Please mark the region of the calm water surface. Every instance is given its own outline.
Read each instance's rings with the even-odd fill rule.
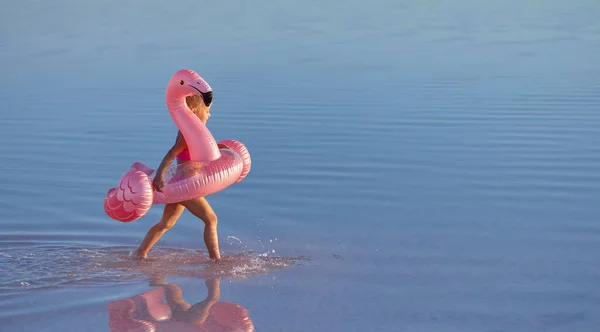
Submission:
[[[99,2],[22,0],[0,5],[0,156],[0,331],[187,331],[194,322],[209,332],[250,328],[261,331],[596,331],[600,323],[600,223],[600,4],[596,1],[391,1],[193,2],[103,1]],[[102,207],[103,196],[136,159],[155,167],[173,142],[177,130],[164,105],[164,87],[173,73],[182,67],[197,70],[216,90],[209,127],[218,140],[230,138],[245,142],[253,157],[253,170],[244,181],[208,198],[219,217],[219,234],[225,259],[223,266],[208,265],[202,239],[202,223],[188,213],[158,243],[147,262],[133,262],[128,256],[162,213],[156,206],[142,219],[126,225],[107,218]]]

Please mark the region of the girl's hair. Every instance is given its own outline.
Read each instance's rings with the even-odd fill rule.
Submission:
[[[186,102],[188,106],[191,110],[193,110],[197,107],[203,104],[203,98],[199,95],[193,95],[186,97]]]

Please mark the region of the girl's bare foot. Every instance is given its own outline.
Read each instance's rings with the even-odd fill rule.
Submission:
[[[220,263],[221,261],[221,257],[219,252],[217,250],[217,254],[216,255],[214,254],[210,256],[209,255],[210,260],[211,260],[215,263]]]
[[[141,253],[138,248],[138,250],[136,250],[132,253],[132,257],[137,260],[142,260],[146,258],[148,256],[146,255]]]

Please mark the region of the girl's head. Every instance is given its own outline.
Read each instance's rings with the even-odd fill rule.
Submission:
[[[191,111],[205,124],[210,116],[210,107],[213,105],[210,102],[208,107],[204,103],[202,96],[198,95],[192,95],[187,97],[186,98],[186,102]]]

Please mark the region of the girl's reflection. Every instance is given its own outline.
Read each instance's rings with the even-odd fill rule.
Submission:
[[[234,303],[228,302],[218,302],[220,295],[220,279],[209,279],[204,282],[208,291],[206,298],[201,302],[191,305],[183,300],[181,288],[175,284],[167,284],[159,280],[152,283],[161,287],[130,298],[110,302],[107,306],[109,317],[109,327],[111,332],[155,331],[179,331],[183,332],[192,331],[254,331],[254,327],[246,309]]]

